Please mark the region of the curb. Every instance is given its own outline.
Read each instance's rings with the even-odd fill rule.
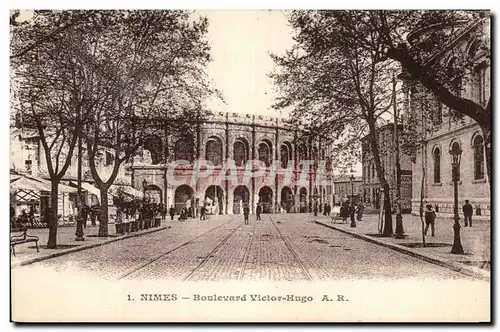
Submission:
[[[466,266],[457,262],[444,259],[440,257],[429,255],[425,255],[400,245],[379,240],[370,236],[360,234],[332,225],[330,225],[320,221],[314,220],[315,223],[341,232],[352,236],[359,239],[379,245],[411,256],[452,270],[472,277],[490,282],[490,273],[479,268]]]
[[[37,257],[29,259],[25,261],[14,264],[11,265],[11,269],[17,267],[29,265],[38,262],[57,257],[76,252],[97,247],[111,243],[129,238],[148,234],[171,228],[168,226],[163,226],[161,227],[154,228],[138,233],[130,233],[126,235],[114,237],[114,238],[100,242],[86,245],[82,245],[77,247],[64,250],[50,254],[46,256]]]

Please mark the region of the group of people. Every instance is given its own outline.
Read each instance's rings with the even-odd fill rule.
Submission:
[[[351,222],[352,221],[356,218],[357,221],[361,221],[363,216],[364,210],[364,205],[360,202],[354,203],[356,204],[351,204],[349,200],[346,200],[341,204],[339,213],[340,217],[346,220],[350,218]],[[325,215],[329,216],[331,212],[331,207],[328,203],[327,211],[327,215],[326,213]]]

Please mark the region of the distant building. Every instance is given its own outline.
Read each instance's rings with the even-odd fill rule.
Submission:
[[[354,181],[351,181],[350,176],[341,176],[333,179],[334,197],[334,204],[337,204],[348,199],[352,194],[359,199],[362,195],[363,191],[363,185],[361,177],[354,177]]]
[[[490,189],[487,176],[483,134],[478,124],[473,120],[467,117],[460,119],[453,116],[453,111],[441,103],[431,94],[415,82],[406,82],[407,111],[409,115],[420,116],[417,107],[419,100],[433,98],[434,102],[432,112],[433,118],[425,122],[426,129],[419,128],[424,138],[423,144],[418,146],[415,152],[413,167],[413,181],[412,204],[414,212],[418,214],[421,196],[422,168],[426,169],[426,176],[423,185],[424,202],[432,204],[435,208],[439,215],[451,217],[453,213],[453,203],[454,199],[450,150],[454,144],[458,144],[462,151],[460,169],[460,180],[458,188],[459,211],[461,215],[461,207],[467,198],[474,207],[474,214],[489,218],[491,210],[490,199]],[[439,60],[445,68],[458,65],[465,59],[474,63],[474,67],[466,76],[456,79],[456,95],[472,100],[485,107],[490,97],[490,63],[488,50],[481,49],[478,42],[482,37],[488,42],[490,19],[485,18],[472,22],[467,22],[457,28],[450,41],[445,47],[445,51],[439,54]]]
[[[362,139],[362,165],[363,201],[366,206],[370,206],[375,209],[379,209],[381,204],[381,188],[370,143],[368,135]],[[391,203],[395,206],[396,190],[396,172],[394,136],[394,123],[383,125],[377,129],[381,163],[385,173],[385,177],[389,184],[390,188]],[[410,157],[401,152],[400,155],[401,177],[401,205],[403,212],[411,212],[412,187],[412,165]],[[398,128],[402,129],[401,124]]]

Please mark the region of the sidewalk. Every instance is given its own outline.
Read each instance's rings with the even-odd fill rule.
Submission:
[[[59,227],[57,233],[57,249],[47,249],[46,246],[48,238],[48,228],[34,229],[28,229],[28,235],[39,236],[38,244],[39,248],[39,252],[36,251],[35,244],[31,243],[16,245],[15,249],[16,255],[10,255],[11,259],[11,268],[32,263],[39,261],[56,257],[73,252],[87,249],[128,238],[147,234],[167,229],[170,227],[177,228],[182,227],[189,231],[190,225],[194,223],[200,223],[199,219],[189,219],[183,223],[177,220],[171,221],[169,217],[167,221],[162,221],[161,226],[120,235],[117,236],[114,223],[108,225],[108,232],[109,236],[107,238],[97,237],[99,226],[88,226],[84,230],[85,241],[75,241],[75,227]],[[212,228],[227,220],[229,216],[222,215],[200,222],[208,229]]]
[[[460,233],[461,241],[465,255],[450,254],[454,238],[453,225],[453,220],[442,218],[436,218],[436,230],[435,237],[432,237],[430,228],[425,238],[427,247],[422,247],[422,225],[419,217],[408,214],[403,214],[403,226],[406,237],[405,239],[396,239],[392,237],[381,237],[378,228],[378,215],[369,214],[363,216],[362,221],[356,221],[356,228],[350,227],[350,220],[346,225],[339,222],[331,223],[329,218],[322,215],[315,218],[317,223],[390,248],[455,270],[484,279],[489,279],[490,273],[490,257],[491,253],[490,242],[490,221],[480,220],[473,220],[473,227],[463,227],[463,220],[460,220],[461,226]],[[393,215],[393,228],[395,232],[395,215]]]

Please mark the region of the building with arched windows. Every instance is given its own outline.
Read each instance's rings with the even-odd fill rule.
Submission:
[[[200,122],[192,123],[193,133],[179,137],[167,133],[161,137],[157,136],[145,137],[142,149],[127,165],[127,173],[134,188],[145,191],[146,196],[160,203],[175,207],[178,212],[183,208],[209,206],[209,212],[216,214],[240,214],[247,203],[253,213],[258,203],[262,205],[264,213],[275,212],[279,210],[289,212],[309,212],[315,201],[320,208],[325,202],[333,203],[330,149],[319,137],[311,142],[298,144],[299,130],[284,120],[263,116],[219,112],[208,116]],[[312,158],[306,182],[293,181],[303,175],[301,162],[307,160],[310,155]],[[289,169],[292,181],[280,172]],[[320,171],[322,182],[316,181]],[[207,165],[199,167],[201,160]],[[258,166],[250,164],[253,160]],[[229,179],[232,175],[236,181]]]
[[[474,207],[474,215],[483,218],[490,218],[490,188],[487,176],[483,134],[479,125],[473,120],[467,117],[457,117],[453,110],[448,108],[414,82],[406,82],[406,111],[409,116],[419,114],[418,107],[420,100],[431,100],[428,118],[420,129],[424,142],[416,149],[413,162],[412,179],[413,184],[412,195],[412,211],[418,215],[422,195],[426,204],[432,204],[439,215],[449,217],[453,216],[453,193],[452,170],[450,151],[455,144],[462,149],[458,186],[459,214],[466,198]],[[473,101],[483,106],[487,105],[490,94],[490,55],[488,50],[479,47],[479,40],[484,39],[488,45],[489,33],[489,19],[485,18],[457,27],[445,49],[439,55],[439,61],[446,68],[458,67],[463,62],[472,62],[473,66],[464,75],[454,78],[450,83],[450,90],[456,95]]]

